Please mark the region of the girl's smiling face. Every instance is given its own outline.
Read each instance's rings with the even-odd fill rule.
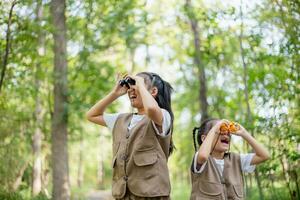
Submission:
[[[142,99],[138,91],[138,90],[134,89],[136,88],[135,84],[134,86],[130,86],[130,87],[127,92],[129,99],[131,103],[131,106],[138,109],[142,109],[143,107]],[[147,89],[149,89],[149,87],[150,87],[148,82],[150,82],[146,80],[147,77],[146,76],[142,74],[138,74],[137,76],[142,77],[144,80],[145,86],[146,84]]]
[[[131,78],[135,79],[136,83],[135,85],[130,85],[130,87],[127,91],[128,96],[131,103],[131,106],[138,109],[138,113],[143,113],[144,107],[141,95],[139,91],[139,89],[142,89],[144,93],[144,89],[146,89],[154,99],[158,94],[158,88],[155,86],[153,86],[150,76],[143,73],[140,73],[135,76],[131,77]]]
[[[228,151],[229,150],[231,137],[230,135],[219,135],[218,139],[216,143],[215,147],[213,151],[224,152]]]
[[[129,99],[131,103],[131,106],[135,108],[142,108],[143,106],[141,97],[138,92],[138,90],[137,92],[134,88],[130,87],[127,92],[128,94]]]
[[[230,134],[224,135],[219,134],[216,141],[215,139],[212,144],[213,152],[215,151],[216,152],[225,152],[229,150],[230,146],[231,136]],[[220,120],[215,120],[212,124],[212,126],[216,125]],[[201,140],[204,141],[204,140],[206,136],[207,135],[202,135]],[[216,134],[218,134],[217,132]]]

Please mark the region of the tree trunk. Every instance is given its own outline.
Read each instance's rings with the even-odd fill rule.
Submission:
[[[41,69],[41,63],[38,59],[38,61],[36,65],[36,78],[35,82],[36,94],[35,116],[36,122],[35,127],[36,125],[35,132],[33,138],[33,156],[32,189],[32,195],[35,196],[40,193],[42,185],[41,182],[42,163],[41,152],[42,135],[43,136],[41,129],[43,115],[42,117],[42,109],[41,100],[39,92],[41,81],[40,77]],[[45,52],[44,41],[45,40],[44,35],[42,32],[42,28],[39,28],[38,33],[38,52],[39,57],[45,56]],[[36,17],[37,24],[41,27],[41,23],[43,15],[43,9],[41,0],[39,0],[37,3],[36,15],[37,19]]]
[[[12,21],[12,17],[14,6],[18,3],[16,2],[18,1],[14,0],[11,5],[11,7],[9,13],[8,21],[7,26],[6,36],[5,51],[1,64],[1,68],[2,68],[1,72],[0,81],[0,92],[1,94],[1,89],[3,85],[5,75],[8,62],[9,50],[10,50],[11,42],[11,31],[10,29]],[[1,54],[0,56],[2,56]]]
[[[286,185],[289,191],[290,196],[291,200],[294,200],[295,199],[293,195],[293,192],[291,188],[290,181],[288,173],[286,169],[287,162],[285,161],[283,157],[285,155],[282,155],[280,159],[280,161],[281,165],[284,178],[285,182]]]
[[[70,190],[69,175],[68,160],[67,137],[67,123],[68,113],[67,108],[68,104],[67,99],[67,61],[66,42],[66,38],[65,9],[66,5],[64,0],[51,0],[51,12],[54,28],[53,34],[54,38],[54,110],[52,120],[52,131],[51,135],[52,145],[52,153],[53,185],[52,198],[55,200],[66,200],[70,199]]]
[[[269,169],[268,174],[269,179],[271,182],[271,187],[272,195],[271,195],[273,200],[277,200],[278,198],[277,197],[276,190],[274,184],[275,181],[273,173],[272,175]]]
[[[26,169],[27,169],[29,163],[30,162],[26,161],[25,162],[22,166],[20,170],[19,170],[17,174],[16,179],[13,183],[12,186],[12,191],[17,191],[22,182],[22,178]]]
[[[42,172],[41,176],[42,186],[42,190],[45,195],[46,193],[46,196],[50,198],[52,196],[49,193],[47,188],[48,188],[50,178],[51,174],[50,173],[50,169],[49,169],[47,164],[43,164],[45,165],[42,165]],[[43,160],[47,161],[51,159],[49,154],[47,154]]]
[[[103,157],[103,151],[102,147],[105,145],[103,145],[105,138],[103,134],[100,134],[99,143],[100,148],[98,164],[97,181],[100,189],[103,189],[104,187],[104,176],[105,174],[104,175],[103,159],[104,155]]]
[[[241,26],[240,29],[239,41],[241,56],[243,68],[243,74],[244,90],[245,100],[247,108],[247,122],[249,122],[249,124],[252,124],[252,117],[249,100],[249,93],[247,80],[248,78],[248,69],[245,60],[245,55],[242,41],[243,37],[243,17],[242,6],[242,2],[241,0],[240,11]],[[257,184],[257,185],[259,192],[259,199],[262,200],[264,199],[261,183],[257,169],[255,169],[255,177]]]
[[[83,148],[84,150],[83,141],[83,137],[81,132],[80,135],[81,133],[80,137],[80,141],[79,156],[78,165],[77,180],[77,186],[80,187],[82,186],[84,172],[83,169],[84,171],[83,166]]]
[[[300,193],[299,186],[298,175],[296,170],[291,170],[291,172],[293,179],[295,183],[296,189],[297,193],[296,191],[298,199],[300,199]]]
[[[201,118],[201,122],[209,117],[208,112],[207,91],[206,81],[205,68],[202,63],[201,59],[200,44],[200,36],[197,21],[194,14],[190,0],[186,0],[185,8],[187,13],[193,34],[194,40],[194,46],[195,50],[194,55],[194,62],[197,67],[199,71],[198,75],[200,85],[199,98],[200,106]]]

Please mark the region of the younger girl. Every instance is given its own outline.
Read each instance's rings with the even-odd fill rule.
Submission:
[[[224,199],[236,199],[240,200],[245,198],[243,191],[243,179],[242,172],[253,172],[257,164],[261,163],[269,158],[268,153],[263,146],[258,143],[242,126],[236,123],[231,123],[227,120],[209,119],[204,121],[199,128],[195,128],[193,132],[194,145],[196,150],[195,136],[197,136],[197,141],[200,146],[198,150],[195,154],[191,168],[192,174],[192,187],[191,200]],[[253,148],[254,152],[250,154],[243,154],[229,153],[231,134],[234,134],[242,137]]]
[[[172,136],[171,138],[173,123],[173,113],[171,107],[171,95],[172,87],[158,75],[154,73],[142,72],[134,76],[127,76],[118,82],[111,92],[92,107],[87,113],[88,120],[97,124],[108,127],[112,131],[113,139],[113,167],[112,194],[114,198],[128,200],[158,199],[159,200],[169,199],[170,191],[170,185],[169,174],[167,164],[168,158],[173,149]],[[127,93],[131,103],[131,106],[137,109],[137,113],[116,113],[112,114],[104,113],[106,107],[118,98]]]

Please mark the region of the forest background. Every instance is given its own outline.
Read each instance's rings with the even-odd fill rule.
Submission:
[[[175,114],[174,139],[176,150],[169,160],[172,188],[171,199],[178,200],[188,199],[191,190],[190,177],[190,166],[194,151],[192,136],[193,126],[200,126],[200,121],[208,117],[224,118],[236,121],[245,126],[249,132],[269,150],[271,158],[263,164],[258,166],[254,174],[245,174],[245,189],[248,199],[296,200],[300,198],[299,180],[300,172],[300,111],[299,107],[300,37],[300,2],[296,0],[256,0],[252,1],[238,0],[122,0],[35,0],[5,0],[0,2],[0,159],[0,199],[86,199],[91,191],[109,191],[111,186],[111,133],[106,128],[90,124],[84,116],[88,109],[111,90],[115,83],[115,76],[117,72],[133,74],[142,71],[149,71],[158,73],[173,86],[172,105]],[[108,112],[132,112],[128,99],[125,95],[110,106]],[[236,152],[251,152],[249,147],[240,137],[234,137],[230,149]]]

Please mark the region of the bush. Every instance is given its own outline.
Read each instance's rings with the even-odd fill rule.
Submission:
[[[2,190],[0,190],[0,199],[3,200],[21,200],[23,199],[21,195],[19,193],[15,192],[9,192]]]
[[[12,192],[6,191],[2,189],[0,189],[0,200],[50,200],[45,194],[41,193],[38,195],[34,197],[31,197],[30,195],[30,191],[26,190],[25,192],[24,190],[16,192]]]

